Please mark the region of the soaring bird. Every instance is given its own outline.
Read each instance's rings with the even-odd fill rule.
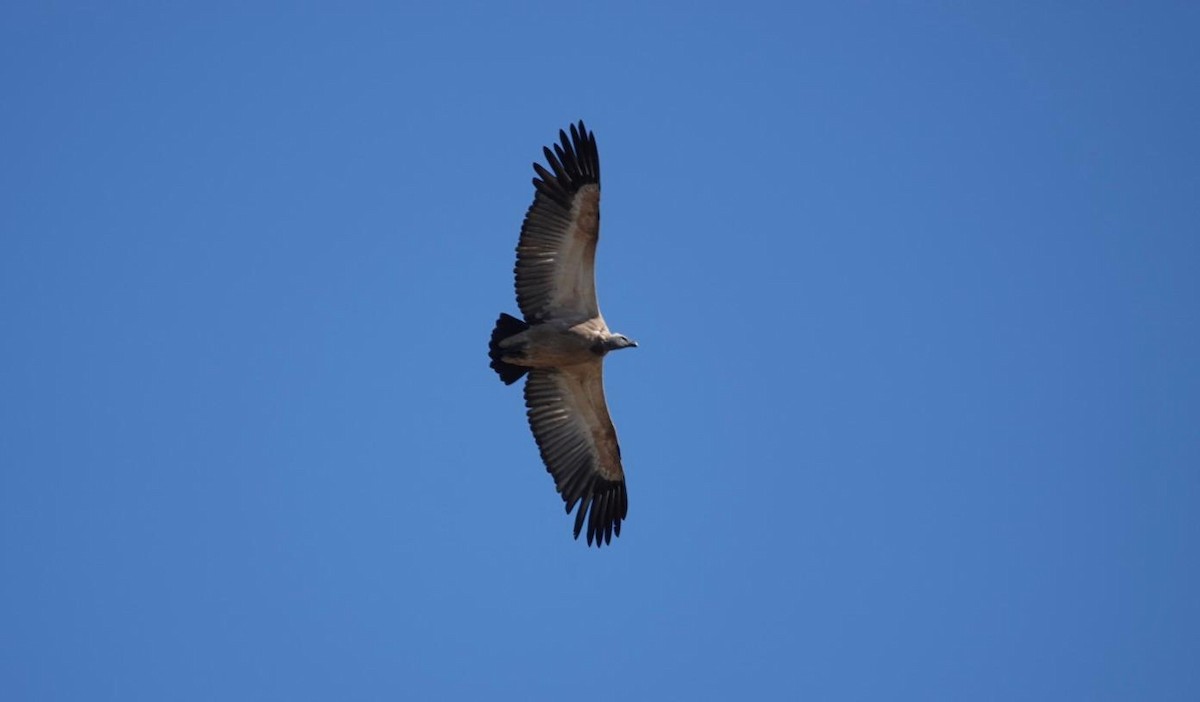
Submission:
[[[587,544],[606,545],[619,533],[629,505],[617,436],[606,404],[603,387],[603,360],[610,351],[638,346],[625,336],[611,332],[600,312],[595,289],[594,260],[599,231],[600,167],[595,137],[582,122],[559,131],[559,143],[542,148],[548,167],[533,163],[535,196],[521,227],[515,267],[516,299],[524,320],[502,313],[495,325],[489,344],[490,365],[507,385],[527,375],[524,394],[528,420],[542,458],[570,515],[575,507],[574,536],[577,540],[586,523]]]

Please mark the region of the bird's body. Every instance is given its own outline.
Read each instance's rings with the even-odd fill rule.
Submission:
[[[609,351],[638,345],[622,335],[611,333],[599,311],[594,282],[594,259],[599,233],[599,162],[594,137],[581,123],[570,126],[570,139],[560,130],[560,144],[544,149],[550,172],[535,162],[535,198],[524,220],[517,252],[515,293],[525,321],[501,313],[488,344],[492,367],[507,385],[528,374],[524,392],[529,422],[545,464],[565,502],[568,513],[578,504],[574,532],[577,539],[587,518],[587,541],[599,546],[618,534],[628,506],[620,451],[603,392],[603,360]]]
[[[556,320],[535,325],[500,342],[501,360],[514,365],[532,368],[555,368],[590,362],[607,352],[606,341],[613,336],[607,329],[600,318],[593,318],[574,323],[569,320]]]

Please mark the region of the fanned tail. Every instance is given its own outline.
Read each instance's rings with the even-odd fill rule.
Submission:
[[[501,341],[529,329],[528,324],[506,313],[501,313],[490,338],[489,349],[490,365],[497,373],[502,381],[507,385],[513,384],[528,372],[529,368],[508,363],[502,360],[502,351],[499,345]],[[510,355],[514,352],[520,352],[515,347],[506,350]]]

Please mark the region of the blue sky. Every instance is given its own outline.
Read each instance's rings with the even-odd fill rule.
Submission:
[[[1200,10],[1192,3],[815,4],[473,3],[411,9],[381,5],[87,7],[29,2],[0,9],[0,629],[0,692],[6,700],[653,699],[1194,700],[1200,696],[1200,136]],[[609,358],[605,382],[627,469],[631,509],[620,539],[600,552],[576,542],[526,426],[519,389],[503,387],[487,366],[486,339],[498,312],[513,312],[512,255],[541,146],[579,117],[597,132],[605,181],[598,286],[606,319],[642,345]]]

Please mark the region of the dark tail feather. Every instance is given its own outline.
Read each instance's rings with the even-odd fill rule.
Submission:
[[[498,345],[502,340],[522,332],[529,328],[529,324],[502,312],[491,335],[489,346],[490,365],[497,373],[505,384],[510,385],[520,379],[529,369],[524,367],[508,363],[501,360],[501,350]],[[506,350],[510,355],[520,349],[511,348]]]

